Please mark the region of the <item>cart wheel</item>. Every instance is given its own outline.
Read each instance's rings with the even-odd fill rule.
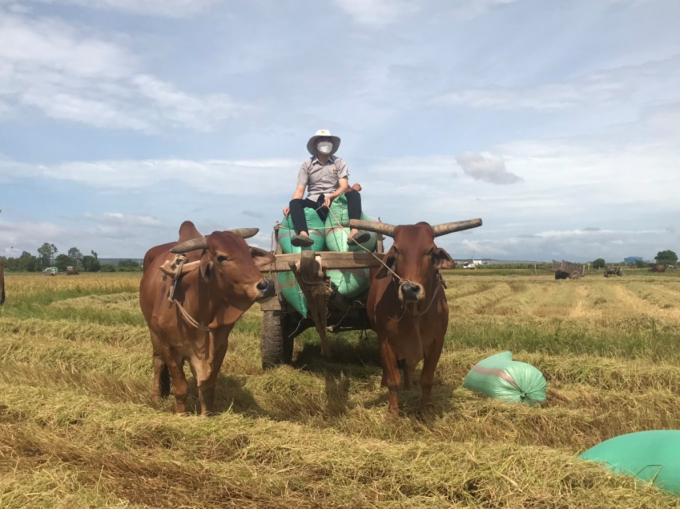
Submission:
[[[286,325],[287,322],[285,314],[281,311],[263,311],[261,342],[261,353],[263,369],[268,369],[280,364],[291,364],[294,342],[294,338],[289,337],[291,332]]]
[[[575,271],[571,273],[571,279],[574,280],[578,280],[581,278],[581,274],[577,271]]]

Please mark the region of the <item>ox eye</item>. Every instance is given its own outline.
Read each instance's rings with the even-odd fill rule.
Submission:
[[[217,258],[218,262],[221,263],[229,260],[228,259],[226,256],[220,255]]]

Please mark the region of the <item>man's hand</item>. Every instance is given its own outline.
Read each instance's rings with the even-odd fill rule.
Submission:
[[[332,198],[329,196],[325,196],[324,199],[323,205],[326,207],[330,207],[331,201],[332,203]]]
[[[283,213],[286,218],[289,215],[290,211],[290,207],[286,207],[283,209]]]

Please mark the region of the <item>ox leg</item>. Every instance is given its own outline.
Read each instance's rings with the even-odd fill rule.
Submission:
[[[169,395],[170,387],[170,381],[169,372],[165,362],[159,354],[153,354],[153,366],[154,372],[151,395],[153,400],[156,401]]]
[[[413,382],[415,375],[415,367],[408,364],[406,364],[403,371],[404,385],[403,383],[404,390],[411,390],[413,387]]]
[[[172,383],[173,391],[176,400],[175,409],[175,413],[180,414],[186,414],[186,401],[188,394],[188,384],[185,377],[183,369],[183,359],[179,356],[173,355],[172,351],[167,353],[166,360],[167,369],[169,370]]]
[[[170,378],[166,363],[163,356],[163,351],[160,340],[157,336],[152,333],[151,335],[153,370],[153,378],[151,392],[151,396],[154,401],[158,401],[160,398],[164,398],[168,396],[170,391]]]
[[[208,376],[200,376],[197,380],[199,394],[199,398],[201,405],[201,417],[207,417],[213,414],[216,382],[219,374],[222,363],[228,348],[228,344],[226,340],[216,347],[214,355]]]
[[[425,352],[423,368],[421,374],[421,411],[426,411],[432,409],[431,393],[434,381],[434,374],[442,351],[444,338],[443,337],[434,340],[430,346]]]
[[[389,413],[396,416],[399,410],[398,405],[398,392],[401,380],[400,372],[397,363],[396,357],[392,349],[387,340],[380,340],[380,346],[381,358],[383,366],[383,380],[387,386],[389,391]]]

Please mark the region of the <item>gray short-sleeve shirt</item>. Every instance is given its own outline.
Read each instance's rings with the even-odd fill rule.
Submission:
[[[328,195],[339,189],[339,179],[348,179],[349,174],[346,163],[340,157],[330,156],[325,164],[321,164],[317,157],[307,159],[301,166],[298,177],[298,185],[303,185],[307,187],[308,193],[307,198],[316,202],[321,195]]]

